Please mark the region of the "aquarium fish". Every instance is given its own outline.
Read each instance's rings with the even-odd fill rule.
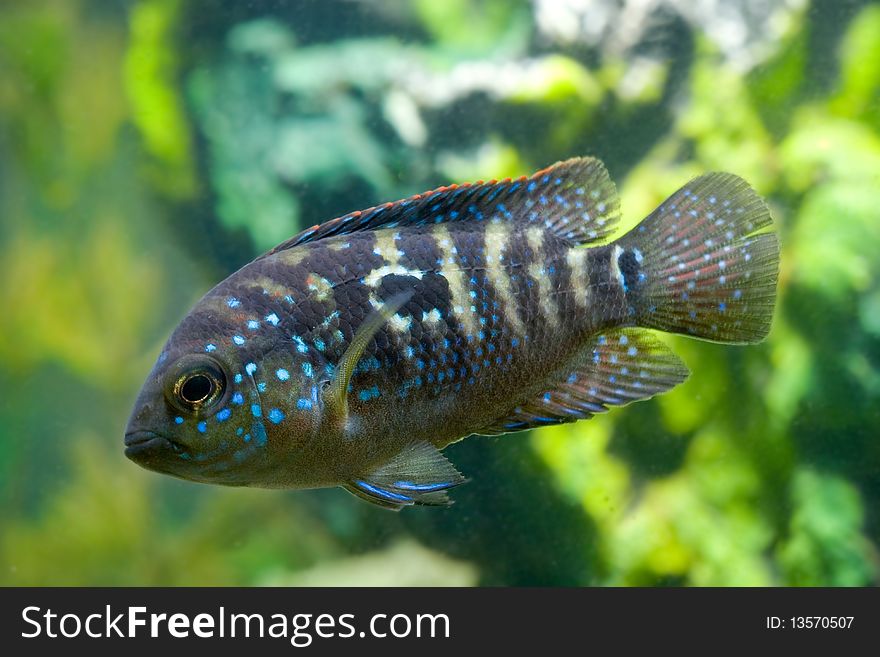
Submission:
[[[125,434],[126,455],[143,467],[194,481],[276,488],[342,487],[368,501],[394,510],[412,504],[448,504],[447,491],[466,480],[439,451],[469,434],[493,435],[574,421],[669,390],[687,377],[688,369],[650,329],[732,344],[756,343],[767,335],[775,302],[779,249],[768,208],[746,182],[730,173],[709,173],[688,182],[628,233],[609,241],[619,219],[619,195],[604,166],[595,158],[575,158],[520,179],[454,185],[346,215],[308,229],[251,262],[207,292],[172,333],[138,397]]]

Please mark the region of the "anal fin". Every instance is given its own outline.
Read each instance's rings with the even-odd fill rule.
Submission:
[[[549,382],[547,388],[536,397],[517,407],[503,417],[476,432],[485,435],[494,435],[586,419],[597,413],[605,412],[612,406],[618,406],[649,398],[666,391],[685,380],[690,372],[681,360],[664,344],[647,330],[634,328],[625,328],[606,332],[597,336],[579,356],[571,370]]]
[[[467,481],[440,452],[435,446],[423,441],[410,444],[389,460],[371,472],[347,482],[344,486],[351,493],[365,500],[383,507],[395,510],[411,505],[445,506],[451,504],[447,494],[449,489]]]

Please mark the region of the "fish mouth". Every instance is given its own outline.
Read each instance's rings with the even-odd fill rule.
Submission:
[[[139,430],[126,433],[124,438],[125,450],[125,456],[139,463],[148,462],[161,455],[171,453],[178,454],[184,450],[181,445],[155,432],[143,430]]]

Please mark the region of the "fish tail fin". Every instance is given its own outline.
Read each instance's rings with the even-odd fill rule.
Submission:
[[[744,180],[730,173],[710,173],[694,179],[671,196],[633,230],[616,242],[617,263],[637,325],[725,343],[753,343],[761,341],[769,331],[775,303],[779,263],[779,242],[772,230],[772,220],[767,205]]]

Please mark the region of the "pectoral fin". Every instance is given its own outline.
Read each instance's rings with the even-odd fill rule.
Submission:
[[[371,312],[359,327],[352,340],[339,362],[334,372],[333,377],[322,391],[322,401],[328,417],[342,426],[346,426],[348,418],[348,386],[356,365],[370,341],[379,330],[412,296],[413,291],[406,291],[396,295],[384,303],[382,307]]]
[[[387,462],[364,476],[355,478],[344,486],[351,493],[365,500],[383,507],[395,510],[411,505],[421,505],[444,506],[451,504],[446,491],[467,481],[440,452],[437,448],[429,443],[423,441],[410,444]]]

